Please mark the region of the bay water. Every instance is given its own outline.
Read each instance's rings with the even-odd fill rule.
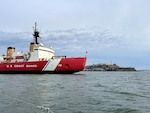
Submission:
[[[0,113],[150,113],[150,71],[125,72],[110,72],[88,71],[84,71],[74,74],[31,74],[0,74]]]

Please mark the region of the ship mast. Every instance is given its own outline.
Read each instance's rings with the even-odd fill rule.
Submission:
[[[37,23],[35,22],[34,32],[33,37],[34,35],[34,43],[37,44],[38,44],[38,39],[40,36],[39,35],[39,31],[37,29]]]

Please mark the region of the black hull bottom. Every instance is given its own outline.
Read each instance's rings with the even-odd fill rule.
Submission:
[[[0,71],[0,74],[71,74],[75,73],[75,71]]]

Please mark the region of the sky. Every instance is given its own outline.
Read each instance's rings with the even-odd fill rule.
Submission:
[[[22,51],[29,51],[28,47],[31,40],[32,42],[32,34],[34,23],[37,22],[42,38],[39,40],[43,43],[54,48],[56,55],[67,55],[68,57],[87,56],[87,65],[101,63],[114,63],[120,66],[134,67],[141,70],[150,70],[150,43],[150,0],[10,0],[0,0],[0,42],[1,46],[0,50],[0,54],[4,54],[8,46],[15,46],[17,50]],[[88,52],[86,55],[86,51]]]

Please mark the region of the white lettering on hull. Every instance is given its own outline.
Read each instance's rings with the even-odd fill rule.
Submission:
[[[23,68],[24,67],[23,63],[22,65],[16,65],[18,64],[14,65],[14,68]]]
[[[31,65],[26,65],[27,68],[33,67],[36,68],[38,66],[35,64]]]
[[[5,66],[7,67],[5,68],[25,68],[23,67],[30,68],[36,68],[37,66],[37,64],[16,64],[14,65],[10,64]]]

